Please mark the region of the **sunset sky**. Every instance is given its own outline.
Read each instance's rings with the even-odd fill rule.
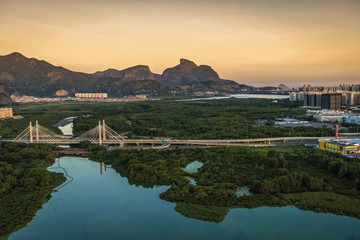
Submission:
[[[180,0],[0,0],[0,56],[19,51],[26,56],[45,60],[55,65],[60,65],[71,70],[91,73],[109,68],[121,69],[140,64],[149,65],[151,70],[156,73],[162,73],[165,68],[177,65],[180,58],[190,59],[196,63],[212,66],[222,78],[235,80],[242,83],[258,86],[285,84],[292,86],[299,86],[305,83],[324,85],[337,85],[343,83],[360,83],[360,0]]]

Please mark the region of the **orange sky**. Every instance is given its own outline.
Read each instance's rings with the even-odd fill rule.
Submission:
[[[187,58],[198,64],[204,64],[212,66],[222,78],[232,79],[242,83],[254,85],[276,85],[283,83],[293,86],[299,86],[305,83],[327,85],[346,83],[360,83],[360,0],[354,0],[205,0],[135,0],[129,1],[117,0],[0,0],[0,56],[16,51],[27,56],[45,60],[55,65],[60,65],[71,70],[87,72],[91,73],[109,68],[121,69],[140,64],[149,65],[153,72],[160,73],[166,68],[177,65],[180,58]]]

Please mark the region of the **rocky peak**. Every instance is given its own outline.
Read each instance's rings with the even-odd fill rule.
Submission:
[[[186,64],[187,63],[196,65],[194,62],[187,59],[181,58],[180,60],[180,64]]]
[[[170,85],[185,84],[196,82],[215,81],[220,79],[218,75],[210,66],[204,65],[198,66],[193,62],[184,58],[180,59],[180,64],[172,68],[168,68],[163,72],[161,80],[162,83]]]
[[[149,66],[145,65],[136,65],[138,66],[134,66],[133,68],[135,71],[135,69],[139,71],[149,71],[150,73],[150,69]]]
[[[197,65],[193,62],[189,60],[183,58],[181,59],[180,60],[180,64],[179,66],[183,68],[187,68],[189,69],[197,67]]]

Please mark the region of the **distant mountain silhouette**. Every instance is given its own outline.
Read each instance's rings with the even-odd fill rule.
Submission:
[[[175,93],[180,94],[184,94],[202,91],[216,91],[224,93],[235,93],[239,92],[243,89],[250,89],[249,86],[239,84],[233,81],[220,79],[219,75],[209,66],[202,65],[198,66],[193,62],[182,58],[179,65],[172,68],[166,69],[162,75],[156,74],[151,72],[148,66],[140,65],[121,70],[111,69],[90,74],[78,72],[74,72],[59,66],[55,66],[47,62],[33,58],[28,58],[17,52],[4,56],[0,56],[0,80],[10,93],[18,92],[21,94],[44,97],[47,96],[55,96],[59,90],[68,92],[70,96],[77,92],[105,92],[112,96],[121,96],[135,94],[166,95]]]
[[[131,78],[141,80],[148,79],[157,80],[165,85],[176,86],[182,89],[186,93],[205,91],[216,91],[228,93],[235,93],[243,89],[250,89],[250,87],[243,84],[239,84],[234,81],[220,79],[219,75],[209,66],[203,65],[198,66],[192,61],[185,59],[180,59],[180,64],[172,68],[168,68],[160,75],[151,72],[148,66],[140,65],[128,68],[123,70],[111,69],[94,73],[95,75],[103,77],[124,78]]]
[[[58,90],[65,90],[71,94],[78,92],[106,92],[114,96],[119,96],[144,93],[145,94],[169,94],[174,88],[161,84],[154,80],[150,80],[142,81],[134,79],[124,79],[108,77],[100,77],[96,75],[70,71],[62,67],[55,66],[47,62],[32,58],[27,58],[19,53],[14,53],[4,56],[0,56],[0,80],[11,93],[18,91],[21,94],[44,97],[45,96],[54,96]]]

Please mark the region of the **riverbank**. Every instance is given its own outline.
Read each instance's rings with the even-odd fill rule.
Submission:
[[[52,152],[53,148],[51,145],[42,145],[38,144],[30,145],[23,144],[5,143],[2,149],[0,147],[0,173],[4,177],[0,179],[0,213],[1,217],[0,222],[0,235],[4,240],[8,234],[17,230],[25,226],[35,215],[37,211],[41,208],[44,203],[48,201],[54,188],[61,184],[66,180],[62,173],[54,173],[47,170],[47,167],[51,166],[55,161],[55,157]]]

